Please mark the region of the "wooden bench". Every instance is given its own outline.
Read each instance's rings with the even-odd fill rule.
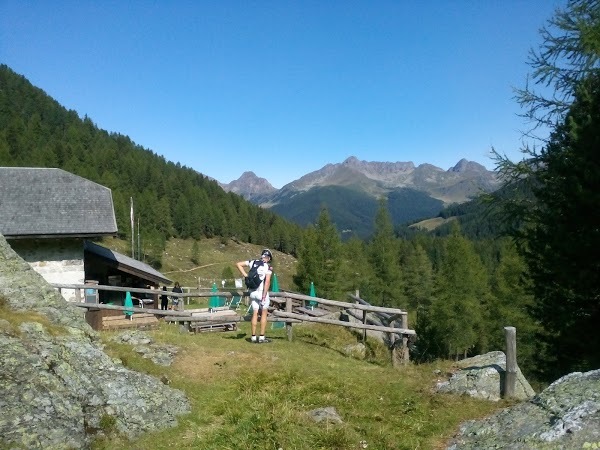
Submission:
[[[240,317],[235,311],[227,309],[223,309],[211,312],[201,311],[193,312],[191,316],[185,317],[166,317],[165,321],[173,323],[179,323],[181,326],[190,331],[194,331],[195,333],[207,331],[233,331],[237,330],[237,323],[240,319]]]
[[[222,332],[229,331],[237,331],[237,322],[225,323],[209,323],[195,322],[190,324],[190,331],[193,331],[195,333],[203,332],[207,332],[222,331]]]
[[[122,315],[115,315],[102,317],[101,322],[101,330],[136,328],[150,328],[158,326],[159,320],[153,314],[141,313],[136,313],[131,316],[131,319]]]

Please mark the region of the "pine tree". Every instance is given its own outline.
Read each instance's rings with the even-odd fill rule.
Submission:
[[[483,310],[489,291],[487,275],[483,266],[471,243],[460,235],[457,224],[452,235],[446,240],[440,269],[436,275],[435,288],[435,300],[430,309],[429,319],[432,329],[435,343],[439,354],[457,358],[465,355],[477,346],[486,347],[481,341],[482,336],[480,328],[482,324]]]
[[[340,282],[340,269],[342,254],[341,241],[335,226],[330,220],[327,209],[323,208],[314,227],[309,228],[305,234],[299,253],[297,271],[294,282],[302,292],[308,292],[311,281],[319,288],[319,297],[334,299],[339,299],[342,294]]]
[[[526,183],[533,194],[533,200],[513,203],[508,211],[521,227],[513,230],[520,254],[525,258],[535,300],[533,314],[545,330],[540,336],[548,351],[539,353],[538,367],[548,381],[571,371],[597,368],[600,363],[600,336],[595,328],[600,321],[600,224],[596,212],[600,203],[600,86],[600,3],[596,0],[570,0],[564,10],[559,10],[542,31],[544,42],[540,52],[532,52],[531,64],[533,81],[551,88],[550,95],[540,95],[528,86],[518,93],[518,100],[527,109],[526,114],[538,124],[550,127],[553,131],[549,139],[539,148],[524,148],[528,158],[516,164],[497,154],[497,164],[508,186]]]
[[[399,261],[399,242],[395,236],[391,219],[385,200],[381,199],[375,220],[375,230],[373,238],[368,246],[368,252],[371,269],[371,283],[361,290],[361,297],[365,294],[364,298],[371,303],[382,306],[399,307],[405,302],[401,267]]]
[[[535,370],[535,355],[544,349],[542,343],[535,337],[539,330],[539,324],[529,313],[535,301],[530,291],[529,280],[526,274],[527,268],[524,260],[519,255],[513,241],[506,239],[502,239],[500,244],[499,261],[492,278],[492,300],[484,312],[486,327],[491,349],[503,349],[505,345],[505,338],[502,331],[505,326],[514,326],[517,331],[517,350],[519,367],[527,374],[533,374]]]

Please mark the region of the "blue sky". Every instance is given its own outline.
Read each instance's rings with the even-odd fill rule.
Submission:
[[[566,0],[545,0],[247,1],[44,1],[0,0],[0,60],[65,106],[91,118],[102,129],[127,135],[137,144],[227,184],[246,171],[251,171],[280,187],[330,163],[338,163],[351,156],[368,161],[430,163],[447,170],[463,158],[494,168],[490,155],[491,146],[515,160],[521,159],[521,132],[528,127],[514,98],[513,87],[523,87],[529,68],[526,63],[529,50],[541,46],[539,30]]]

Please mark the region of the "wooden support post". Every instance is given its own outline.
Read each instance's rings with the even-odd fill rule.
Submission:
[[[201,286],[200,281],[200,277],[198,277],[197,280],[197,292],[200,293],[200,288]],[[201,297],[197,297],[196,300],[199,304],[200,302]]]
[[[506,369],[504,383],[504,397],[509,398],[514,397],[515,393],[517,377],[517,370],[516,345],[516,327],[504,327],[506,342]]]
[[[286,322],[286,331],[289,343],[293,340],[292,326],[292,322]],[[286,299],[286,312],[291,313],[292,311],[292,298],[288,297]]]
[[[408,336],[408,335],[404,334],[402,336],[402,360],[403,364],[408,364],[409,360]],[[408,316],[407,314],[403,314],[401,320],[401,328],[404,329],[408,329]]]
[[[367,331],[368,330],[364,329],[363,330],[362,342],[365,343],[367,342]],[[363,318],[362,323],[365,324],[367,323],[367,311],[365,310],[363,310]]]
[[[397,343],[397,338],[398,340],[396,333],[391,333],[389,334],[390,338],[390,351],[391,361],[392,367],[396,367],[398,366]]]

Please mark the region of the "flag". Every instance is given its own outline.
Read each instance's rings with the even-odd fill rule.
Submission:
[[[134,198],[130,197],[131,203],[130,213],[131,225],[132,232],[133,232],[134,226],[134,214],[133,203],[133,199]]]

